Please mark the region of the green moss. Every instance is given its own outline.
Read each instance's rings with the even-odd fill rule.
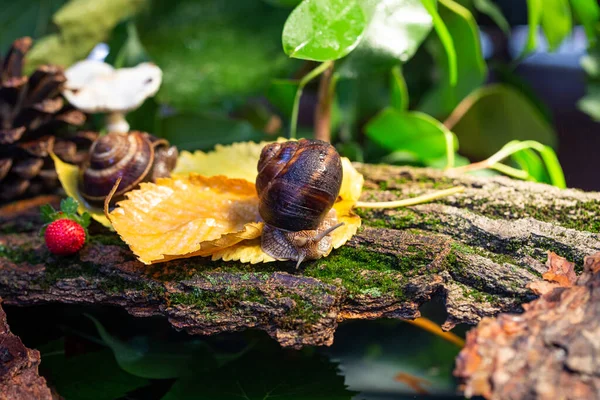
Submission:
[[[403,289],[406,282],[405,278],[419,266],[426,265],[431,261],[422,259],[420,253],[413,258],[408,255],[401,257],[367,251],[359,248],[353,248],[346,246],[332,252],[329,257],[307,265],[304,274],[318,279],[324,282],[342,286],[346,288],[351,296],[359,294],[371,294],[375,288],[380,294],[392,295],[399,298],[403,298]],[[403,274],[400,278],[398,272]]]
[[[318,321],[322,317],[312,304],[296,294],[290,294],[289,296],[294,301],[295,305],[286,315],[280,322],[281,326],[285,328],[295,326],[299,323],[303,325],[312,325]]]
[[[267,300],[260,290],[256,288],[229,289],[218,291],[203,290],[198,288],[194,288],[190,291],[186,292],[170,293],[169,300],[171,305],[184,305],[191,306],[198,309],[203,310],[210,308],[229,309],[233,308],[244,301],[259,303],[264,304]]]
[[[33,265],[35,264],[44,263],[46,260],[43,259],[38,251],[26,245],[16,248],[14,248],[0,244],[0,257],[7,259],[15,263],[28,263]]]
[[[362,210],[358,209],[357,212],[361,217],[365,225],[378,228],[401,229],[407,229],[416,228],[425,229],[431,231],[435,231],[437,226],[442,222],[439,217],[433,214],[421,213],[414,211],[409,208],[402,208],[394,210]]]
[[[126,243],[115,233],[109,233],[105,234],[98,234],[90,235],[88,241],[91,244],[114,245],[122,247],[127,247]]]
[[[600,233],[600,202],[594,201],[576,203],[575,205],[567,206],[556,204],[549,204],[541,206],[536,204],[524,204],[518,207],[503,203],[500,204],[491,202],[487,199],[474,199],[458,198],[458,202],[448,203],[446,204],[455,205],[469,209],[479,214],[496,219],[508,219],[533,218],[540,221],[557,223],[566,228],[596,233]],[[440,202],[447,202],[443,198]]]

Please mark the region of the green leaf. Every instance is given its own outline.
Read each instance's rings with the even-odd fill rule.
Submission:
[[[571,9],[569,5],[569,0],[544,0],[543,5],[543,9],[541,19],[541,23],[543,31],[546,37],[551,51],[556,50],[566,37],[571,33],[572,23]]]
[[[297,6],[301,1],[302,0],[262,0],[269,4],[275,6],[289,8]]]
[[[600,20],[600,7],[598,4],[597,0],[571,0],[571,4],[574,13],[578,20],[583,24],[589,44],[589,47],[593,47],[596,44],[598,31],[598,24]]]
[[[422,0],[422,2],[433,19],[434,27],[445,50],[447,58],[448,72],[448,77],[450,86],[456,85],[457,79],[457,74],[458,67],[457,62],[457,55],[453,37],[448,28],[444,20],[438,12],[435,0]],[[448,8],[455,8],[456,3],[450,0],[440,0],[439,4],[443,4]]]
[[[400,67],[394,67],[391,71],[391,96],[390,103],[393,108],[399,111],[407,111],[409,104],[409,95],[405,80]]]
[[[508,22],[502,13],[501,9],[491,0],[473,0],[473,4],[476,9],[481,13],[486,15],[495,22],[505,35],[510,36],[510,26]]]
[[[192,375],[201,371],[216,368],[217,362],[212,351],[203,341],[195,340],[179,344],[175,343],[150,341],[148,337],[138,337],[130,342],[124,342],[110,335],[96,319],[88,315],[93,322],[101,338],[113,352],[119,366],[125,371],[139,377],[153,379],[166,379]]]
[[[116,55],[112,63],[115,68],[120,68],[133,67],[143,62],[149,61],[149,57],[144,47],[141,42],[134,21],[129,21],[126,25],[126,34],[125,39],[120,48],[114,45],[111,48],[111,53],[117,54]]]
[[[439,158],[447,154],[446,139],[449,136],[454,139],[452,134],[440,122],[425,114],[416,112],[400,112],[388,107],[367,123],[365,130],[368,137],[379,145],[390,151],[401,151],[411,154],[418,160],[426,160]],[[454,148],[457,142],[452,140]]]
[[[455,108],[462,99],[485,82],[487,74],[487,68],[482,53],[478,30],[474,17],[468,10],[457,3],[449,0],[441,0],[439,4],[439,14],[445,22],[450,34],[454,39],[456,44],[458,82],[454,87],[451,83],[451,73],[446,66],[444,52],[438,41],[430,41],[429,46],[437,65],[441,66],[440,73],[440,80],[433,90],[427,93],[419,106],[419,110],[438,118],[444,118]]]
[[[67,358],[65,356],[63,339],[41,347],[42,359],[40,367],[41,372],[48,380],[50,385],[55,388],[64,399],[75,400],[111,400],[124,397],[130,392],[148,384],[148,380],[132,375],[119,368],[111,351],[108,349]]]
[[[291,116],[294,104],[294,101],[299,84],[298,81],[280,79],[276,79],[271,82],[266,94],[267,98],[275,108],[287,118]]]
[[[49,223],[53,221],[53,216],[56,212],[53,207],[49,204],[46,204],[42,206],[41,205],[40,209],[42,220],[45,223]]]
[[[60,205],[61,211],[62,211],[67,214],[75,214],[77,211],[78,206],[78,202],[74,199],[72,197],[68,197],[66,198],[61,200]]]
[[[255,141],[266,140],[265,134],[254,129],[251,124],[246,121],[235,120],[219,114],[213,114],[205,113],[201,114],[184,113],[162,118],[158,123],[159,127],[159,135],[168,140],[172,145],[176,145],[181,150],[208,150],[213,148],[217,144],[228,144],[241,141]]]
[[[527,0],[528,20],[528,35],[526,44],[522,55],[525,55],[533,51],[537,46],[537,31],[541,21],[542,15],[542,7],[543,3],[542,0]]]
[[[376,2],[374,9],[370,13],[366,8],[370,3],[366,1],[362,4],[365,15],[371,15],[365,33],[358,46],[341,62],[337,72],[344,77],[356,77],[361,74],[379,71],[385,71],[401,62],[410,60],[433,27],[432,18],[420,0],[385,0]]]
[[[294,58],[319,61],[335,60],[345,56],[357,46],[365,30],[366,24],[366,18],[359,0],[304,0],[292,12],[285,23],[282,36],[283,48],[286,54]]]
[[[350,400],[356,393],[346,389],[343,376],[339,375],[338,366],[315,352],[308,352],[289,354],[275,343],[269,342],[268,344],[255,349],[224,367],[202,374],[198,374],[190,379],[179,379],[161,400],[238,400],[242,399],[251,400],[277,399],[296,400],[321,399],[334,400]]]
[[[549,175],[540,156],[534,151],[530,149],[525,149],[515,153],[510,157],[517,163],[522,170],[526,171],[533,180],[544,183],[552,183]]]
[[[40,65],[49,63],[68,66],[86,57],[96,44],[106,40],[115,26],[121,21],[135,14],[146,5],[146,0],[98,0],[94,1],[82,0],[71,0],[54,15],[53,22],[58,27],[59,33],[46,36],[35,43],[28,55],[28,70]]]
[[[504,85],[490,85],[477,90],[464,99],[461,108],[463,113],[457,121],[453,123],[452,130],[457,136],[461,144],[461,153],[470,157],[483,160],[493,154],[506,143],[512,140],[531,139],[550,146],[556,146],[556,135],[550,124],[546,121],[538,110],[518,91]]]
[[[259,94],[267,88],[272,77],[283,76],[295,65],[281,50],[281,29],[287,14],[286,10],[272,7],[259,0],[222,0],[217,2],[210,0],[180,0],[175,8],[171,0],[154,0],[149,14],[140,16],[137,25],[140,40],[151,58],[163,71],[163,83],[156,97],[158,102],[166,103],[180,111],[196,112],[210,104],[221,104],[231,102],[239,102],[248,96]]]
[[[506,144],[497,152],[488,159],[487,164],[494,165],[500,161],[518,152],[529,149],[535,150],[540,154],[548,173],[551,184],[560,188],[565,188],[566,186],[564,175],[559,161],[556,154],[552,148],[534,140],[527,140],[523,141],[517,140],[512,140]]]
[[[0,53],[4,54],[15,39],[25,36],[29,36],[36,39],[53,31],[51,16],[67,1],[65,0],[47,0],[41,2],[37,0],[22,0],[18,1],[8,0],[0,0],[0,33]]]

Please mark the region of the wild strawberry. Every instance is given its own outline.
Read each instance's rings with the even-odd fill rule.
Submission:
[[[80,217],[77,213],[78,204],[73,198],[68,198],[61,201],[61,211],[54,210],[50,205],[45,205],[41,207],[42,217],[46,223],[39,234],[44,235],[46,244],[51,253],[58,255],[69,255],[78,252],[83,246],[87,238],[87,227],[90,221],[90,217],[88,213],[84,213]]]
[[[69,255],[78,252],[83,246],[86,240],[86,234],[85,230],[81,225],[74,221],[69,219],[59,219],[49,224],[47,227],[44,235],[46,244],[51,253],[58,255]]]

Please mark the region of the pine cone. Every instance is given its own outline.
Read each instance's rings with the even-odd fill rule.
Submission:
[[[76,132],[72,127],[82,125],[86,118],[83,113],[66,104],[60,93],[62,86],[66,79],[60,67],[48,65],[41,66],[28,77],[22,75],[24,57],[32,43],[31,38],[25,37],[15,41],[4,59],[0,61],[0,202],[52,191],[58,186],[58,179],[49,152],[53,152],[66,162],[75,163],[81,162],[87,149],[96,136],[95,132]]]

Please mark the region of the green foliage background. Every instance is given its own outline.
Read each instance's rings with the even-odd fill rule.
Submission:
[[[6,49],[15,38],[28,34],[37,40],[26,62],[30,71],[40,64],[53,63],[66,67],[86,57],[98,42],[107,42],[111,48],[107,61],[117,67],[133,66],[142,61],[152,61],[164,69],[163,83],[158,95],[127,117],[132,129],[145,130],[168,139],[182,149],[209,149],[218,143],[268,139],[294,132],[299,114],[298,136],[312,137],[312,117],[320,73],[333,64],[333,78],[327,89],[333,103],[331,123],[332,141],[341,153],[355,160],[441,167],[459,166],[488,157],[513,140],[536,141],[547,147],[519,147],[498,170],[519,177],[564,186],[564,178],[555,157],[544,157],[538,149],[548,154],[556,145],[556,135],[543,105],[511,73],[513,66],[495,66],[504,83],[486,86],[488,67],[483,58],[476,19],[481,13],[487,15],[508,35],[509,25],[493,0],[327,0],[43,0],[0,0],[0,47]],[[597,38],[599,31],[600,10],[596,0],[527,0],[529,33],[523,57],[536,48],[539,27],[552,51],[571,33],[574,24],[583,24],[589,43],[589,54],[582,63],[590,78],[588,94],[580,101],[581,109],[600,120],[600,95]],[[298,101],[305,86],[303,101]]]

